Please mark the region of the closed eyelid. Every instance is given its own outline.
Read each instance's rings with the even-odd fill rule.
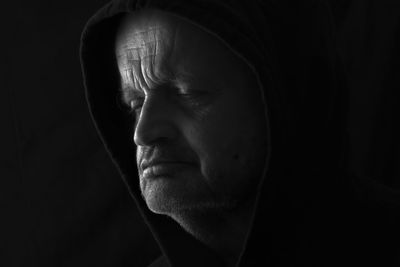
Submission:
[[[129,104],[129,109],[132,111],[138,110],[137,109],[142,107],[144,103],[144,99],[134,99],[136,100],[131,100]]]
[[[131,102],[136,100],[143,99],[144,99],[144,92],[139,91],[135,89],[128,87],[122,87],[124,88],[120,88],[121,99],[122,103],[128,107],[132,106],[131,105]]]

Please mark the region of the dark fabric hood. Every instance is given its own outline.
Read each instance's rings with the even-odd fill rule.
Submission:
[[[350,178],[346,171],[347,153],[345,120],[347,104],[344,80],[341,74],[334,47],[334,32],[329,10],[323,1],[312,0],[302,1],[264,1],[170,0],[126,1],[122,0],[112,2],[100,10],[88,23],[82,36],[81,58],[88,103],[96,126],[105,145],[169,263],[174,266],[211,266],[218,263],[213,254],[183,231],[178,225],[167,217],[154,214],[149,211],[141,197],[135,160],[135,147],[132,140],[133,130],[127,123],[127,114],[118,102],[119,75],[114,54],[115,29],[124,13],[146,8],[159,9],[177,15],[194,23],[215,35],[222,40],[254,69],[262,86],[270,133],[270,149],[263,181],[259,188],[257,210],[254,216],[253,227],[242,255],[240,266],[323,266],[342,262],[347,256],[357,254],[350,248],[361,243],[355,226],[362,216],[356,199],[357,189],[355,180]]]

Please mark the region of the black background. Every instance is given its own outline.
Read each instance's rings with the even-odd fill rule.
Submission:
[[[87,19],[101,6],[108,1],[102,0],[68,1],[47,1],[6,2],[2,4],[2,25],[1,46],[2,60],[0,100],[1,135],[0,149],[0,266],[139,266],[148,264],[159,252],[150,234],[144,225],[123,183],[101,144],[93,126],[85,103],[78,52],[80,33]],[[370,177],[394,188],[400,188],[400,103],[400,1],[380,0],[331,0],[332,10],[337,24],[338,47],[348,76],[350,93],[350,110],[348,117],[351,150],[350,163],[352,171],[363,177]]]
[[[66,1],[49,1],[14,2],[2,12],[6,18],[4,24],[7,34],[1,38],[6,50],[2,51],[5,58],[5,67],[2,74],[1,98],[0,181],[1,214],[0,243],[0,266],[140,266],[148,263],[159,251],[138,213],[134,204],[96,134],[85,103],[78,52],[80,35],[86,21],[106,0]]]

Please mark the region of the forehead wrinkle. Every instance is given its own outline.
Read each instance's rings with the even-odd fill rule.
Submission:
[[[155,58],[157,55],[157,42],[158,44],[157,40],[152,47],[151,45],[152,50],[153,50],[147,58],[144,59],[148,62],[144,62],[144,64],[141,64],[141,72],[146,83],[150,88],[153,81],[154,83],[154,70]]]
[[[133,32],[125,33],[122,39],[123,44],[120,43],[119,46],[120,51],[125,51],[122,53],[118,53],[117,57],[124,57],[128,56],[127,59],[139,60],[155,52],[153,48],[160,40],[156,37],[161,34],[160,27],[154,27],[148,26],[148,30],[139,30],[135,29]]]
[[[140,90],[140,87],[139,87],[132,71],[131,72],[131,68],[127,68],[123,69],[123,75],[121,70],[121,88],[133,88],[137,90]]]
[[[121,78],[121,82],[119,88],[121,99],[123,103],[128,105],[129,101],[134,98],[138,95],[143,93],[137,86],[134,82],[128,82],[128,83]],[[125,72],[128,73],[128,71]],[[130,74],[125,74],[128,75]]]
[[[154,52],[151,56],[147,57],[145,64],[142,64],[142,72],[147,83],[150,87],[152,86],[166,83],[171,77],[171,73],[168,67],[168,54],[167,52],[169,48],[164,44],[161,39],[153,48]],[[163,45],[164,50],[159,46]]]
[[[126,78],[122,81],[125,83],[131,84],[131,88],[132,87],[139,91],[144,92],[156,87],[159,85],[164,84],[173,79],[173,77],[168,70],[166,63],[163,63],[163,66],[156,66],[156,64],[162,64],[156,62],[160,60],[157,60],[155,55],[146,57],[144,60],[133,60],[129,62],[129,66],[123,69]],[[153,70],[157,67],[160,68],[158,71]]]
[[[146,88],[143,78],[141,74],[140,68],[141,62],[138,60],[131,60],[133,61],[129,61],[128,66],[127,65],[124,69],[125,73],[127,73],[127,77],[126,82],[129,84],[133,84],[134,88],[137,88],[135,89],[140,90]]]
[[[145,58],[149,56],[156,55],[159,51],[153,48],[158,47],[157,43],[161,41],[157,40],[157,41],[147,42],[145,45],[137,47],[131,44],[132,45],[125,45],[120,49],[125,52],[123,52],[118,54],[118,59],[127,60],[125,61],[134,60],[139,60]]]
[[[122,35],[118,38],[117,45],[117,58],[120,63],[121,72],[128,71],[129,76],[127,80],[136,88],[141,91],[154,87],[159,84],[167,82],[172,77],[169,65],[169,57],[172,51],[171,43],[173,42],[175,32],[168,27],[158,25],[154,26],[146,24],[136,24],[136,26],[127,26],[127,28],[121,30]]]

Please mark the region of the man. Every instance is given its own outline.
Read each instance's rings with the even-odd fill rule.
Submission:
[[[116,56],[118,63],[123,93],[123,102],[131,108],[135,115],[133,125],[141,192],[150,210],[158,214],[168,215],[180,224],[187,231],[220,253],[227,260],[236,259],[246,235],[252,212],[257,187],[265,164],[267,152],[267,125],[261,91],[257,83],[257,78],[243,60],[239,58],[224,44],[218,39],[196,26],[171,15],[152,11],[143,11],[142,13],[130,15],[121,25],[117,35]]]
[[[345,113],[335,59],[330,21],[326,7],[319,1],[284,2],[255,1],[245,4],[235,1],[116,1],[99,12],[89,23],[83,35],[81,53],[90,110],[102,138],[164,254],[154,262],[155,266],[336,266],[346,259],[353,264],[378,260],[374,256],[360,257],[371,249],[362,231],[369,228],[358,224],[369,218],[364,211],[367,205],[358,200],[353,180],[346,174],[343,117]]]

